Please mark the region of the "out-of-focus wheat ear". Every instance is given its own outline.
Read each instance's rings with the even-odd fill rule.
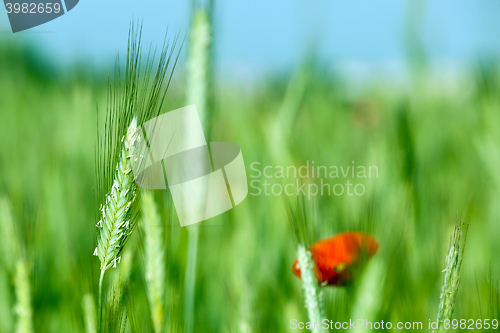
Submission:
[[[300,266],[301,272],[302,288],[304,292],[305,304],[308,314],[309,321],[313,323],[320,323],[325,316],[325,312],[323,292],[320,287],[314,274],[314,263],[312,259],[311,252],[302,244],[298,244],[297,257]],[[321,325],[315,325],[311,331],[314,333],[323,332]]]
[[[14,311],[16,316],[15,325],[15,333],[26,333],[33,332],[31,295],[30,272],[31,267],[26,257],[26,252],[17,229],[13,215],[12,208],[10,201],[7,197],[3,196],[0,199],[0,233],[3,256],[3,261],[8,270],[12,272],[14,276],[15,302]]]
[[[190,30],[189,43],[189,51],[187,67],[187,79],[186,96],[188,104],[195,104],[201,121],[202,125],[209,127],[209,121],[207,105],[208,90],[209,56],[209,51],[211,32],[209,17],[205,8],[194,8]],[[197,258],[197,253],[199,237],[199,226],[188,226],[188,239],[187,260],[185,274],[184,309],[184,314],[185,332],[189,333],[193,332],[195,319],[195,294]],[[211,130],[207,127],[206,132],[210,134]]]
[[[297,195],[295,203],[286,196],[284,196],[285,204],[288,216],[289,223],[294,239],[297,244],[297,258],[299,263],[301,274],[302,288],[304,293],[305,305],[308,315],[309,321],[313,323],[320,323],[326,316],[326,312],[325,301],[323,291],[316,278],[314,272],[314,263],[311,253],[308,248],[312,233],[310,222],[308,216],[304,199],[301,195]],[[315,333],[324,332],[321,325],[313,325],[312,332]]]
[[[30,269],[28,264],[23,260],[18,260],[16,265],[14,281],[16,299],[15,312],[16,316],[15,331],[17,333],[29,333],[33,332],[32,316],[31,293],[29,274]]]
[[[156,202],[152,191],[148,190],[142,190],[141,195],[141,208],[142,218],[140,222],[140,226],[144,233],[144,249],[145,275],[146,285],[152,323],[156,333],[161,332],[164,320],[165,288],[165,269],[166,264],[165,259],[165,249],[164,230]]]
[[[195,103],[201,121],[204,126],[208,126],[207,103],[207,86],[209,66],[209,49],[211,32],[209,19],[206,10],[202,9],[198,9],[193,14],[192,20],[193,20],[190,32],[189,47],[189,54],[187,66],[188,73],[187,78],[187,86],[186,95],[187,103]]]
[[[443,271],[445,274],[441,293],[437,319],[438,323],[438,332],[445,331],[443,324],[444,320],[451,320],[460,283],[460,277],[459,275],[462,263],[466,240],[469,224],[457,220],[452,236],[450,238],[450,244],[448,253],[446,259],[446,267]]]
[[[86,333],[96,333],[96,311],[95,307],[94,298],[91,293],[88,293],[83,296],[82,302],[82,306],[84,318],[85,330]]]

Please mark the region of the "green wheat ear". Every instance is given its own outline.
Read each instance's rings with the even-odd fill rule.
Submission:
[[[448,331],[443,326],[443,322],[447,320],[451,321],[455,303],[461,279],[459,275],[462,264],[464,250],[469,224],[466,224],[459,221],[455,226],[454,231],[450,239],[450,245],[446,260],[445,276],[443,282],[437,319],[438,321],[438,332]]]
[[[132,232],[135,225],[135,220],[133,217],[133,205],[137,196],[137,188],[132,171],[131,162],[132,150],[137,140],[137,119],[134,118],[128,128],[127,132],[116,167],[114,181],[111,189],[106,196],[106,202],[99,208],[102,213],[102,217],[97,224],[99,231],[96,253],[101,263],[101,270],[105,271],[112,266],[115,268],[120,259],[119,255]]]
[[[96,226],[98,230],[97,245],[93,254],[99,258],[101,271],[99,281],[97,331],[100,333],[102,329],[102,289],[104,274],[109,268],[114,267],[121,261],[120,255],[135,226],[137,207],[138,188],[134,180],[130,159],[133,154],[133,150],[139,139],[138,126],[160,114],[179,54],[174,57],[177,41],[176,37],[172,44],[166,39],[157,61],[155,61],[155,50],[150,50],[144,65],[142,61],[141,29],[132,24],[130,29],[125,72],[121,78],[118,60],[115,76],[115,80],[108,90],[108,102],[104,128],[98,139],[96,159],[97,192],[96,197],[99,209]]]
[[[164,230],[158,208],[155,202],[153,192],[145,190],[141,192],[142,214],[141,226],[144,233],[144,247],[145,275],[147,294],[154,331],[157,333],[161,332],[164,320],[165,286],[165,260],[166,244],[163,235]]]

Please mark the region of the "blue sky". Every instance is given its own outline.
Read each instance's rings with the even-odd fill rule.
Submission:
[[[297,65],[310,50],[314,50],[324,62],[335,64],[342,63],[362,64],[369,67],[384,64],[404,64],[404,44],[409,1],[395,0],[218,0],[216,18],[218,67],[224,72],[240,72],[245,73],[289,69]],[[48,56],[63,64],[71,64],[75,62],[90,62],[99,67],[111,64],[117,51],[125,51],[128,27],[131,19],[142,19],[144,23],[144,40],[161,44],[167,26],[174,32],[186,33],[189,14],[188,0],[165,1],[143,0],[82,0],[73,10],[58,19],[27,31],[15,34],[10,33],[7,16],[4,11],[0,11],[0,39],[22,41],[34,44]],[[433,1],[413,0],[425,3],[422,19],[422,34],[426,52],[434,62],[469,62],[480,56],[499,56],[500,49],[500,2],[496,0],[439,0]]]

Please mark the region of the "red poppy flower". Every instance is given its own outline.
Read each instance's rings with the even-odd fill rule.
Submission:
[[[315,265],[314,270],[315,276],[322,285],[333,285],[340,286],[348,284],[352,281],[362,263],[368,260],[377,252],[379,244],[372,235],[359,232],[343,232],[326,239],[321,240],[316,242],[311,245],[310,250]],[[301,274],[299,262],[295,258],[292,268],[294,274],[300,278]]]

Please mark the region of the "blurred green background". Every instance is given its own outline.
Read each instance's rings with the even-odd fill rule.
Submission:
[[[500,74],[496,60],[476,61],[451,78],[434,76],[410,35],[409,74],[403,85],[372,79],[353,86],[347,77],[311,56],[289,73],[267,74],[252,85],[226,83],[220,79],[213,87],[210,118],[212,141],[234,142],[241,147],[249,179],[280,183],[282,179],[253,178],[256,174],[249,166],[256,161],[263,166],[302,166],[313,161],[318,166],[378,166],[378,177],[346,179],[366,186],[363,196],[325,195],[308,200],[317,240],[345,230],[357,230],[372,233],[380,243],[379,251],[353,286],[348,288],[329,287],[326,291],[328,318],[337,321],[361,318],[371,321],[421,321],[426,331],[429,319],[435,322],[450,236],[457,219],[470,223],[454,317],[460,319],[499,319],[498,290],[500,241]],[[82,300],[88,292],[96,297],[99,260],[91,254],[95,247],[95,148],[97,140],[97,110],[105,110],[110,67],[105,70],[82,64],[61,72],[55,63],[43,57],[35,46],[8,42],[0,43],[0,197],[10,204],[29,266],[34,332],[86,332]],[[290,272],[296,251],[281,195],[255,195],[251,187],[247,199],[237,207],[200,225],[195,298],[195,332],[290,332],[290,320],[308,321],[300,281]],[[106,297],[111,304],[120,289],[127,309],[126,331],[152,331],[145,289],[142,237],[139,227],[128,243],[120,265],[106,276]],[[167,236],[167,331],[182,331],[183,288],[187,246],[187,231],[179,226],[168,192],[157,192]],[[0,332],[12,332],[16,318],[15,274],[11,264],[14,255],[5,245],[0,260]],[[179,64],[163,110],[168,111],[185,105],[184,63]],[[1,232],[0,243],[6,245],[11,235]],[[319,178],[302,178],[303,183],[319,183]],[[332,185],[345,179],[324,179]]]

